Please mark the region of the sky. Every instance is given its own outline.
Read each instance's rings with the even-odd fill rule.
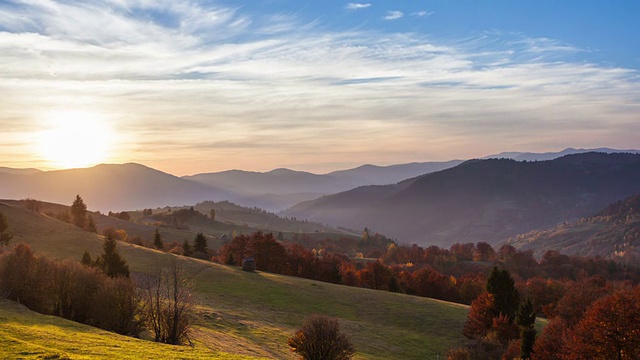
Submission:
[[[558,151],[568,147],[640,148],[640,30],[640,3],[636,0],[601,1],[433,0],[349,2],[345,1],[224,1],[104,0],[98,1],[0,0],[0,166],[48,170],[108,163],[136,162],[177,175],[237,169],[265,171],[281,167],[320,173],[371,163],[377,165],[473,158],[506,151]]]

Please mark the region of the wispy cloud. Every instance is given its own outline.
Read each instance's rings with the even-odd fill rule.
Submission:
[[[388,11],[386,16],[382,18],[385,20],[396,20],[402,18],[404,15],[404,13],[400,11]]]
[[[419,12],[414,12],[410,14],[413,16],[418,17],[422,17],[429,16],[434,14],[434,12],[424,11],[417,11]]]
[[[348,3],[345,8],[348,10],[355,10],[364,9],[372,6],[371,5],[370,3]]]
[[[486,33],[453,41],[406,33],[383,33],[371,30],[330,31],[301,20],[296,15],[244,13],[242,9],[217,7],[186,1],[97,1],[85,3],[32,2],[16,7],[0,3],[0,12],[11,16],[0,36],[0,121],[7,136],[0,139],[0,153],[6,160],[21,155],[32,166],[39,156],[29,151],[28,140],[48,112],[67,109],[105,114],[122,140],[113,161],[139,161],[177,173],[233,168],[261,169],[305,163],[311,166],[339,161],[354,163],[382,163],[473,156],[510,149],[543,150],[571,145],[582,146],[584,139],[633,147],[640,135],[637,115],[640,111],[640,84],[637,71],[603,66],[580,59],[581,49],[549,39],[530,38],[520,34]]]

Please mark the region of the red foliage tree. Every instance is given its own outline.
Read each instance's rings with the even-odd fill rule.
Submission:
[[[468,338],[483,337],[492,329],[493,323],[493,314],[495,305],[493,295],[488,293],[484,293],[474,300],[471,304],[469,311],[467,320],[464,325],[463,334]]]
[[[621,290],[597,301],[588,309],[583,319],[577,326],[565,345],[567,354],[566,359],[570,360],[587,359],[614,359],[623,360],[640,359],[640,289],[635,291],[627,290]]]
[[[552,319],[537,338],[533,348],[531,359],[534,360],[562,360],[561,356],[564,344],[564,334],[568,332],[567,323],[562,319],[558,317]]]

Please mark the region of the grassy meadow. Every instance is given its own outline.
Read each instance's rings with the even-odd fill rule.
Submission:
[[[169,347],[151,342],[126,338],[62,320],[31,313],[21,321],[21,316],[2,307],[0,321],[11,323],[19,330],[0,331],[0,344],[8,343],[13,355],[23,352],[41,351],[39,356],[52,349],[70,358],[95,357],[111,358],[109,351],[124,351],[117,357],[135,356],[135,351],[149,347],[148,358],[155,358],[153,351],[160,352],[164,358],[197,358],[208,354],[213,358],[227,359],[228,354],[258,358],[295,359],[286,342],[305,317],[316,312],[338,318],[343,329],[352,340],[357,351],[356,359],[435,359],[438,355],[443,358],[449,348],[463,344],[465,339],[461,333],[467,310],[466,306],[387,292],[336,285],[309,280],[266,273],[246,273],[237,268],[168,254],[126,243],[119,243],[119,251],[128,262],[132,272],[146,273],[171,261],[178,261],[193,278],[199,316],[192,335],[194,347]],[[28,242],[38,254],[46,254],[55,258],[79,260],[84,250],[88,250],[94,257],[101,252],[102,240],[95,234],[82,231],[72,226],[30,211],[0,203],[0,211],[7,216],[14,238],[11,243]],[[70,331],[70,336],[75,339],[73,332],[86,333],[96,337],[104,337],[103,341],[89,340],[85,343],[66,347],[50,343],[56,336],[44,336],[39,341],[37,333],[47,329],[54,331]],[[93,342],[105,344],[103,350],[88,350]],[[99,353],[86,355],[86,351],[103,351]],[[51,323],[65,324],[53,329]]]

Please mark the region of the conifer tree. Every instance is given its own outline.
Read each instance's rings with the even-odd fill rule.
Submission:
[[[158,229],[156,229],[154,235],[154,247],[159,250],[161,250],[164,248],[164,244],[161,236]]]
[[[188,240],[186,238],[182,246],[183,248],[183,255],[186,256],[191,256],[193,253],[192,247]]]
[[[78,194],[75,199],[71,207],[71,211],[72,223],[78,227],[84,229],[87,221],[86,216],[87,218],[87,207],[80,195]]]
[[[521,353],[520,358],[524,360],[530,359],[535,342],[536,332],[534,325],[535,325],[536,314],[534,308],[533,301],[528,297],[519,305],[516,315],[516,323],[520,329],[521,349]]]
[[[203,233],[199,232],[196,236],[194,242],[194,248],[195,252],[197,252],[205,254],[207,253],[208,247],[207,240]]]
[[[6,218],[4,214],[0,211],[0,246],[7,245],[10,240],[11,240],[12,236],[7,231],[8,227],[8,223]]]
[[[513,323],[519,303],[519,292],[515,287],[515,283],[508,270],[495,267],[494,268],[487,281],[486,288],[488,292],[494,296],[495,307],[494,308],[494,316],[498,316],[502,314],[508,317],[510,323]]]
[[[97,264],[108,277],[117,277],[122,276],[129,277],[129,268],[124,259],[122,259],[116,247],[117,245],[115,239],[108,233],[103,245],[103,253],[97,260]]]

